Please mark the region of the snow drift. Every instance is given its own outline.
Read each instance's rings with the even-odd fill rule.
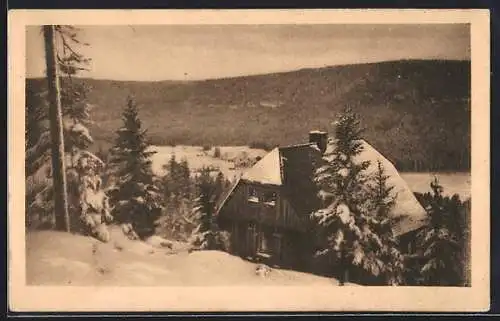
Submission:
[[[51,231],[36,231],[28,233],[26,239],[26,252],[27,284],[34,285],[125,286],[192,286],[265,285],[277,286],[286,285],[338,285],[337,280],[294,271],[273,269],[263,277],[256,272],[258,265],[221,251],[197,251],[189,253],[187,244],[172,242],[171,248],[160,246],[156,239],[149,242],[133,241],[126,238],[118,227],[111,228],[112,240],[108,243],[103,243],[92,238],[68,233]]]

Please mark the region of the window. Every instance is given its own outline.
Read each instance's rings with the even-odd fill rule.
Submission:
[[[259,233],[258,238],[258,250],[259,254],[270,255],[272,252],[272,244],[273,238],[272,231],[271,231],[266,228],[263,228]]]
[[[248,197],[248,201],[250,202],[257,203],[259,202],[259,198],[257,192],[255,188],[249,187]]]
[[[271,206],[275,206],[276,204],[277,196],[275,192],[268,192],[264,194],[264,203],[267,205]]]
[[[268,243],[269,240],[268,239],[266,233],[262,232],[260,234],[260,246],[259,251],[265,253],[270,252],[270,247]]]

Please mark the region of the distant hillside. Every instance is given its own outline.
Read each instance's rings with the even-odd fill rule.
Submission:
[[[95,122],[91,132],[100,145],[112,142],[115,130],[121,125],[121,113],[128,95],[133,95],[140,107],[140,116],[155,144],[228,145],[240,145],[244,144],[273,146],[305,142],[309,129],[321,129],[331,131],[330,123],[344,106],[348,105],[361,114],[366,140],[393,161],[400,170],[468,170],[470,147],[470,61],[395,61],[389,62],[306,69],[290,72],[212,80],[185,82],[162,81],[158,82],[137,82],[83,79],[92,89],[89,99],[96,106],[92,115]],[[35,92],[43,91],[46,86],[44,79],[27,79],[27,85]]]

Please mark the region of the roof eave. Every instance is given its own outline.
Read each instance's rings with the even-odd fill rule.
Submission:
[[[423,222],[417,226],[415,226],[412,228],[407,229],[398,231],[399,232],[394,232],[394,236],[399,238],[410,233],[421,230],[421,229],[425,228],[426,224],[427,223]]]
[[[251,180],[252,179],[241,178],[241,180],[240,181],[245,183],[259,185],[264,186],[268,186],[279,187],[284,185],[281,183],[276,183],[266,182]]]

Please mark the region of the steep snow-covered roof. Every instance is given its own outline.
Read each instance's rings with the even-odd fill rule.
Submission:
[[[373,147],[365,141],[363,142],[364,151],[358,156],[360,161],[370,160],[371,164],[367,170],[368,173],[374,173],[377,169],[377,160],[380,160],[387,176],[388,176],[387,184],[394,187],[393,192],[396,197],[394,208],[392,209],[391,214],[394,218],[398,218],[398,223],[393,228],[394,234],[398,236],[419,228],[426,224],[427,215],[424,209],[415,197],[413,192],[409,187],[406,182],[399,174],[399,173],[393,164]]]
[[[243,174],[241,178],[247,181],[260,183],[263,184],[282,185],[282,181],[280,169],[280,154],[279,149],[280,148],[276,147],[259,161],[251,168]]]

